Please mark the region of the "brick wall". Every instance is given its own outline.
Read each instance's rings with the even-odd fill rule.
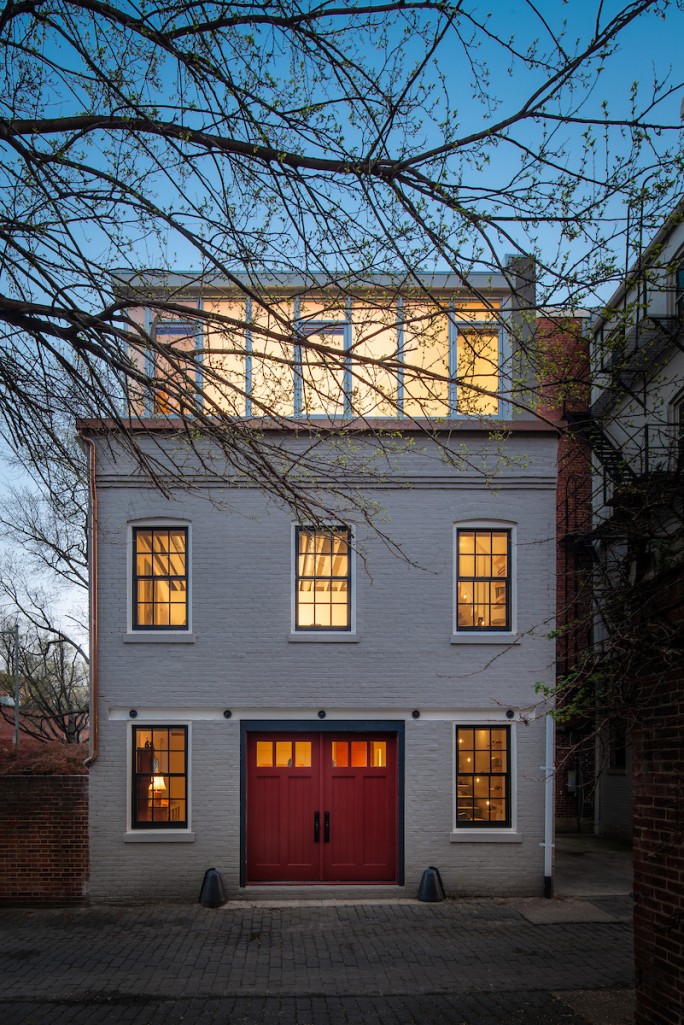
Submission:
[[[681,1025],[684,1018],[684,671],[681,665],[652,677],[648,705],[642,711],[633,735],[635,957],[637,991],[635,1025]],[[661,591],[670,600],[666,613],[670,621],[684,626],[684,579],[680,571],[678,579],[668,581]]]
[[[557,553],[556,560],[556,625],[559,631],[556,643],[557,673],[562,678],[572,670],[591,641],[591,559],[580,539],[591,530],[592,478],[590,445],[578,435],[566,431],[559,437],[556,518]],[[583,322],[578,316],[538,318],[536,342],[541,355],[546,383],[541,392],[541,414],[561,424],[569,411],[587,416],[589,401],[589,361],[588,344],[583,332]],[[592,830],[593,822],[595,781],[593,735],[593,724],[576,719],[558,730],[556,740],[555,817],[558,832]],[[569,769],[575,773],[576,785],[572,792],[567,785]]]
[[[3,840],[0,850],[0,903],[62,904],[82,901],[86,895],[88,864],[88,776],[31,776],[3,776],[1,781],[0,830]]]

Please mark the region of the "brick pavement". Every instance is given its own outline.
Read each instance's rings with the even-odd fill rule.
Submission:
[[[199,906],[95,907],[81,909],[0,911],[0,1021],[5,1025],[147,1025],[181,1022],[185,1025],[388,1025],[584,1025],[588,1021],[552,995],[562,991],[625,990],[632,986],[631,900],[627,897],[594,902],[611,916],[611,921],[533,924],[524,917],[525,903],[489,900],[455,902],[267,907],[246,904],[212,911]]]

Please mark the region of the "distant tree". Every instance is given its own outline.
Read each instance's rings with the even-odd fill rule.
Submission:
[[[20,630],[19,660],[20,710],[20,727],[23,732],[40,741],[56,741],[69,744],[77,744],[83,740],[88,721],[88,669],[87,660],[82,649],[63,637],[56,639],[53,634],[31,628]],[[11,630],[6,622],[0,635],[0,656],[4,664],[4,672],[0,672],[0,687],[4,693],[14,696],[14,648]],[[0,712],[6,721],[14,722],[15,709],[1,703]]]

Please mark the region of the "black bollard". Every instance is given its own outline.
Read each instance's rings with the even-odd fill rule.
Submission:
[[[440,874],[437,868],[431,866],[426,869],[422,875],[418,890],[417,899],[424,902],[437,902],[445,899],[445,893]]]
[[[199,900],[205,907],[214,908],[218,907],[227,902],[227,899],[221,877],[216,868],[210,868],[205,873],[201,889]]]

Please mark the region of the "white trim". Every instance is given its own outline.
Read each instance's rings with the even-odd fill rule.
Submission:
[[[350,629],[342,631],[297,629],[296,624],[296,601],[297,555],[296,532],[298,528],[305,528],[307,524],[299,522],[291,522],[291,529],[290,616],[290,627],[289,642],[323,642],[340,641],[349,643],[359,639],[356,633],[356,558],[355,529],[354,525],[340,522],[323,524],[322,527],[344,527],[349,530],[350,590],[349,600],[350,622]]]
[[[191,772],[192,725],[189,717],[178,718],[174,716],[149,714],[133,719],[126,713],[126,720],[128,721],[126,742],[127,754],[126,787],[126,826],[124,837],[124,842],[184,842],[178,839],[183,836],[187,842],[195,837],[191,827],[192,818]],[[152,728],[184,725],[187,731],[186,764],[186,814],[187,828],[172,830],[156,830],[134,829],[132,825],[132,785],[133,747],[132,740],[133,728]],[[108,719],[118,718],[109,712]],[[169,836],[165,841],[162,836]]]
[[[126,520],[126,558],[127,562],[126,575],[127,598],[126,603],[126,632],[123,636],[124,643],[160,643],[164,642],[177,643],[195,643],[192,627],[192,527],[190,519],[175,517],[162,517],[150,515]],[[166,528],[181,527],[187,530],[186,572],[187,576],[187,624],[186,628],[159,631],[133,630],[133,529],[142,527],[157,528]]]
[[[190,831],[177,830],[165,830],[147,831],[138,830],[124,832],[122,840],[126,843],[172,843],[195,842],[195,833]]]
[[[506,829],[506,830],[491,829],[487,830],[469,830],[462,826],[458,830],[454,830],[450,835],[450,843],[523,843],[523,834]]]
[[[517,555],[517,521],[490,519],[469,519],[453,521],[452,544],[453,559],[452,568],[452,631],[450,643],[470,643],[510,645],[520,643],[517,633],[517,582],[518,578]],[[510,530],[510,564],[509,568],[510,590],[509,602],[510,616],[510,631],[459,631],[457,627],[457,608],[458,554],[457,538],[459,530],[480,530]]]
[[[521,638],[518,634],[505,632],[489,633],[469,633],[466,631],[461,631],[450,636],[449,644],[493,645],[497,645],[505,647],[517,645],[521,644]]]
[[[536,706],[521,707],[512,705],[513,718],[508,718],[506,706],[488,709],[421,708],[419,702],[420,719],[414,720],[412,707],[384,707],[352,708],[323,706],[277,707],[235,706],[230,703],[230,685],[226,683],[226,699],[224,705],[209,707],[192,706],[179,708],[133,705],[138,714],[134,720],[130,716],[131,705],[121,706],[110,706],[107,711],[107,721],[120,721],[135,725],[149,723],[161,725],[185,725],[193,721],[224,721],[226,726],[244,719],[312,720],[312,724],[318,721],[318,711],[323,707],[326,712],[326,718],[332,720],[405,720],[408,724],[426,722],[449,722],[458,725],[480,724],[484,726],[494,724],[510,725],[519,722],[528,722],[540,717]],[[225,708],[231,710],[231,717],[227,720],[224,715]]]
[[[333,631],[320,632],[299,630],[300,631],[291,632],[288,637],[288,643],[358,643],[360,640],[360,635],[350,631],[339,632]]]
[[[191,644],[195,643],[195,634],[184,630],[172,631],[134,631],[132,630],[122,635],[122,639],[124,643],[147,643],[166,644],[170,643],[183,644]]]

